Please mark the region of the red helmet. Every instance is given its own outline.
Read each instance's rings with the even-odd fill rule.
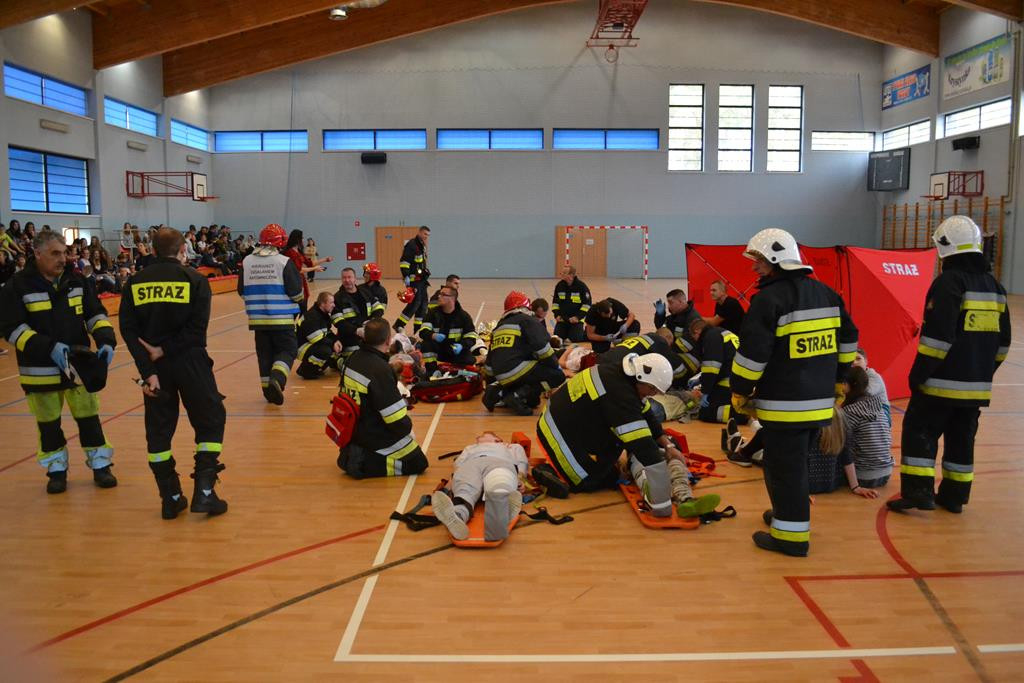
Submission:
[[[287,242],[287,234],[281,225],[274,223],[270,223],[264,227],[260,233],[259,240],[260,244],[281,248],[285,246]]]
[[[507,311],[521,307],[529,308],[531,303],[530,299],[523,292],[517,291],[511,291],[506,297],[504,303],[504,310]]]
[[[399,301],[406,304],[411,303],[415,299],[416,293],[415,289],[411,287],[407,287],[404,291],[399,292],[398,297]]]
[[[382,272],[379,266],[375,263],[366,263],[363,270],[364,276],[368,276],[370,280],[379,282],[382,277]]]

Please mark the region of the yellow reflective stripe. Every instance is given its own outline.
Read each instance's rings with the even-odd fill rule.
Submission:
[[[26,304],[27,311],[32,312],[36,312],[44,310],[52,310],[52,303],[48,300],[44,301],[33,302]]]
[[[314,344],[324,338],[327,334],[322,330],[313,333],[307,337],[309,343]]]
[[[652,433],[648,427],[643,427],[617,436],[624,443],[628,443],[646,437],[652,437]]]
[[[196,451],[198,452],[221,453],[223,447],[221,443],[213,442],[201,442],[196,444]]]
[[[920,384],[919,389],[922,393],[929,395],[946,398],[966,400],[991,400],[991,390],[961,390],[932,387]]]
[[[730,377],[726,376],[717,383],[717,386],[730,387]]]
[[[907,465],[901,465],[901,474],[906,474],[934,478],[935,474],[935,467],[922,467]]]
[[[163,452],[151,453],[148,454],[148,462],[161,462],[169,460],[172,456],[172,451],[168,450]]]
[[[28,385],[39,385],[60,384],[62,381],[62,376],[60,375],[36,376],[26,375],[20,375],[20,383]]]
[[[407,414],[407,408],[403,407],[391,414],[382,418],[385,423],[389,424],[395,422],[404,418]]]
[[[840,317],[829,317],[818,319],[792,322],[785,325],[781,326],[776,329],[776,336],[780,337],[795,333],[808,332],[840,327]]]
[[[33,336],[37,334],[34,330],[30,329],[20,335],[15,345],[18,351],[24,351],[25,346],[28,340]]]
[[[795,542],[809,542],[810,535],[810,531],[803,531],[799,532],[791,531],[786,531],[772,527],[770,529],[770,536],[779,540]]]
[[[545,438],[547,444],[554,452],[553,454],[561,466],[560,469],[570,480],[574,484],[579,484],[582,480],[570,464],[566,456],[561,449],[545,420],[543,418],[538,421],[538,426]]]
[[[854,361],[856,356],[856,351],[846,353],[842,352],[838,353],[838,363],[849,363]]]
[[[705,374],[719,374],[721,368],[713,366],[703,365],[701,367],[701,372]]]
[[[768,410],[757,408],[757,417],[762,420],[778,422],[793,422],[816,421],[830,420],[833,416],[834,408],[830,408],[801,411],[788,411]]]
[[[997,353],[995,357],[996,362],[1001,362],[1005,360],[1007,356],[1007,353]],[[20,339],[19,342],[20,344]]]
[[[961,482],[969,482],[973,481],[974,476],[973,472],[954,472],[943,468],[942,472],[943,478]]]
[[[748,379],[752,381],[758,381],[763,374],[763,371],[752,371],[734,361],[731,370],[732,374]]]
[[[942,360],[946,357],[948,352],[944,350],[938,350],[920,343],[916,351],[921,354]]]
[[[104,328],[112,328],[112,324],[108,320],[104,319],[96,322],[90,332],[94,332],[99,329]]]
[[[284,316],[276,319],[249,319],[249,325],[256,326],[262,326],[267,327],[271,326],[294,327],[294,318],[289,315],[286,319]]]
[[[418,443],[413,438],[405,447],[396,452],[391,454],[386,457],[386,466],[387,476],[396,476],[395,462],[407,455],[419,447]]]
[[[1006,305],[1004,302],[992,301],[985,301],[966,299],[961,304],[960,310],[977,310],[996,311],[1001,312],[1005,311]]]

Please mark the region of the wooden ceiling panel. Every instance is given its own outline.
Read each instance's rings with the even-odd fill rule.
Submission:
[[[911,4],[897,0],[699,0],[698,1],[732,5],[756,9],[805,21],[883,43],[919,51],[935,57],[939,53],[939,16],[933,9],[921,4]]]
[[[67,11],[85,3],[81,0],[3,0],[0,4],[0,29],[6,28],[52,14]]]
[[[397,38],[491,15],[537,6],[563,3],[575,0],[463,0],[390,0],[386,4],[374,9],[352,10],[345,21],[330,21],[325,11],[238,34],[164,54],[163,68],[165,97],[201,88]]]
[[[949,0],[950,4],[960,5],[972,9],[992,13],[1010,20],[1019,21],[1024,20],[1024,0]]]

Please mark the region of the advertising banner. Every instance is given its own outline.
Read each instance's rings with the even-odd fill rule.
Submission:
[[[1009,35],[1004,34],[947,57],[944,61],[943,80],[943,98],[947,99],[959,96],[1008,81],[1013,64],[1012,45]]]
[[[914,100],[930,96],[930,75],[931,65],[929,64],[914,71],[909,72],[884,82],[882,86],[882,110],[898,106]]]

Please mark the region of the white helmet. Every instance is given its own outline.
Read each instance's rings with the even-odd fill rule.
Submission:
[[[786,270],[796,270],[800,269],[813,270],[812,267],[803,263],[796,241],[791,234],[780,228],[767,228],[752,236],[743,255],[755,261],[760,257]]]
[[[944,258],[961,253],[982,253],[982,238],[980,229],[970,217],[962,215],[954,215],[941,222],[932,237],[937,248],[939,257]]]
[[[652,385],[662,392],[667,391],[671,386],[673,374],[669,361],[664,357],[655,353],[640,355],[636,353],[631,353],[623,358],[622,365],[624,373],[636,379],[637,381]]]

